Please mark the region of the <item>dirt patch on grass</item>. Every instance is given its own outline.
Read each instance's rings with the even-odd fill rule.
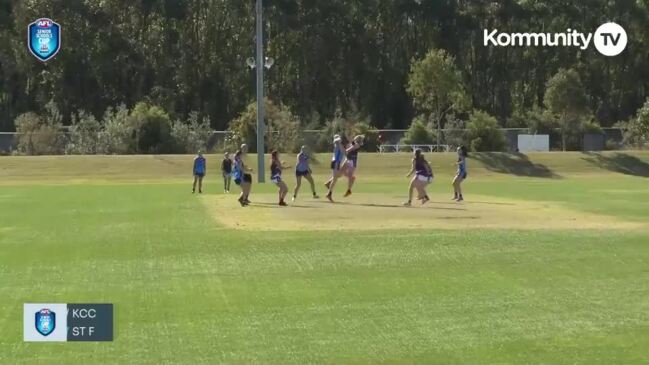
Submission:
[[[431,196],[432,201],[421,207],[417,202],[411,207],[403,207],[401,197],[378,194],[358,194],[333,204],[323,199],[303,198],[287,207],[279,207],[276,203],[276,194],[257,194],[252,197],[254,201],[252,205],[244,208],[239,205],[234,195],[207,195],[202,197],[203,202],[218,223],[230,228],[246,230],[361,230],[396,229],[460,229],[483,228],[516,229],[636,229],[647,228],[646,224],[625,221],[612,216],[593,214],[569,209],[557,203],[536,202],[504,199],[485,196],[471,196],[471,200],[459,203],[449,200],[447,196]]]

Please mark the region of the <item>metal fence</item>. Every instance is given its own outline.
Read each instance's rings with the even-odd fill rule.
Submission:
[[[414,146],[400,143],[408,130],[397,129],[372,130],[374,136],[381,136],[381,144],[376,141],[370,144],[375,147],[377,152],[401,152],[410,151],[415,147],[421,147],[427,151],[444,151],[453,150],[461,142],[458,136],[463,134],[464,130],[455,130],[443,129],[439,146],[435,143],[431,143]],[[621,128],[603,128],[603,138],[601,143],[593,143],[592,137],[585,136],[581,144],[583,150],[613,149],[622,145],[623,138]],[[6,154],[16,151],[18,146],[18,132],[0,132],[0,152]],[[528,128],[509,128],[501,129],[506,138],[508,150],[513,152],[517,150],[518,134],[531,134]],[[214,131],[206,144],[208,150],[218,152],[223,150],[228,135],[228,131]],[[305,145],[314,144],[313,141],[328,139],[332,136],[325,135],[326,131],[318,130],[302,130],[301,135]],[[561,138],[559,129],[550,133],[551,149],[559,150],[561,146]],[[69,134],[68,130],[62,130],[62,140],[69,140]],[[314,152],[329,152],[327,150]]]

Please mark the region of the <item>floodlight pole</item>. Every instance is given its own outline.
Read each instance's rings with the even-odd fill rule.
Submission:
[[[257,78],[256,82],[257,106],[257,143],[258,165],[258,183],[265,183],[265,175],[264,158],[265,146],[264,142],[265,130],[264,117],[265,113],[264,108],[264,66],[263,43],[263,25],[262,12],[263,14],[262,0],[256,0],[256,74]]]

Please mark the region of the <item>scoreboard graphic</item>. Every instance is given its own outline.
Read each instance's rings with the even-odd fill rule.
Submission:
[[[50,303],[25,303],[23,312],[24,342],[61,342],[84,341],[113,341],[113,304],[72,304]]]

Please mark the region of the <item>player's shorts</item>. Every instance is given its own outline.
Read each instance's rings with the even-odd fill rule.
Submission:
[[[282,180],[281,181],[281,176],[279,175],[274,175],[276,176],[271,176],[271,182],[275,184],[277,184],[281,182]]]
[[[431,183],[433,178],[430,176],[421,175],[417,174],[416,176],[417,180],[426,183]]]
[[[310,171],[309,170],[303,171],[296,170],[296,176],[300,177],[304,176],[308,176],[310,173]]]
[[[331,169],[334,170],[339,170],[340,168],[341,161],[337,161],[333,160],[335,161],[331,161]]]
[[[223,171],[222,174],[224,178],[227,178],[232,176],[232,173],[231,172],[227,172]]]
[[[195,172],[194,175],[200,178],[203,178],[205,175],[205,173],[203,173]]]
[[[352,160],[347,160],[346,165],[351,168],[355,169],[357,166],[357,162]]]
[[[240,178],[235,178],[234,181],[236,185],[240,185],[242,181]]]
[[[457,176],[462,179],[465,180],[467,179],[468,175],[468,174],[465,170],[464,172],[458,173]]]
[[[243,182],[250,183],[252,183],[252,176],[249,174],[244,174],[243,177]]]

